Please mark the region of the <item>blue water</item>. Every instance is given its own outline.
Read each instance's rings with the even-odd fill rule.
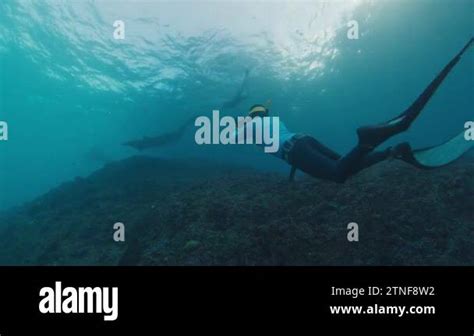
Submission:
[[[361,125],[384,121],[396,115],[409,105],[438,72],[474,33],[474,5],[472,0],[424,1],[254,2],[226,2],[183,1],[175,2],[107,1],[35,1],[1,0],[0,5],[0,119],[9,122],[9,141],[0,143],[0,210],[21,204],[74,177],[87,175],[107,162],[137,154],[134,150],[121,145],[124,141],[171,131],[192,115],[206,115],[232,97],[240,85],[246,68],[251,70],[246,89],[249,97],[235,109],[244,114],[251,105],[272,99],[271,110],[278,115],[292,131],[310,134],[341,152],[349,150],[356,140],[354,129]],[[439,143],[462,130],[465,120],[472,120],[474,59],[471,51],[453,71],[412,128],[403,138],[421,146]],[[179,144],[149,151],[149,155],[168,157],[204,157],[257,166],[262,169],[287,171],[284,163],[256,151],[234,147],[224,150],[193,145],[191,129]],[[347,23],[350,19],[359,21],[360,35],[358,40],[346,39]],[[114,20],[125,21],[125,40],[114,40]]]

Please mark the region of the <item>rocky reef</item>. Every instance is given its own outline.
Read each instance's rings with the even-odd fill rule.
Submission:
[[[474,265],[474,160],[469,158],[447,167],[429,171],[418,170],[401,162],[386,162],[370,169],[342,184],[321,181],[300,175],[295,183],[288,182],[287,177],[246,168],[199,161],[173,161],[137,156],[118,162],[110,163],[87,178],[79,178],[64,184],[31,202],[0,216],[0,264],[7,265],[269,265]],[[350,221],[359,224],[359,242],[347,242],[347,225]],[[114,242],[112,225],[117,222],[125,223],[125,242]]]

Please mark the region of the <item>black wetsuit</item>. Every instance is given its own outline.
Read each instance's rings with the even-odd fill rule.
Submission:
[[[408,109],[395,118],[385,123],[379,125],[364,127],[358,129],[359,142],[349,153],[342,157],[310,136],[296,136],[289,141],[293,142],[287,152],[285,158],[290,165],[301,170],[314,177],[330,180],[337,182],[344,182],[347,178],[363,169],[382,161],[388,158],[391,154],[391,148],[381,151],[372,151],[379,145],[391,137],[408,129],[411,124],[417,117],[451,70],[458,62],[463,54],[474,41],[471,39],[463,48],[443,69],[428,86],[416,100],[412,103]],[[406,149],[406,146],[399,147]]]
[[[293,166],[314,177],[341,183],[351,176],[365,168],[369,167],[388,158],[390,154],[390,148],[383,151],[372,151],[365,147],[358,145],[343,157],[334,152],[312,137],[306,135],[297,139],[292,149],[288,154],[288,163]]]

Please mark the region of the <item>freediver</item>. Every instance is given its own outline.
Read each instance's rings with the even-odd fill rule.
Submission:
[[[384,123],[372,126],[357,128],[358,143],[348,154],[342,156],[324,145],[310,135],[291,133],[283,123],[279,121],[279,139],[280,143],[279,150],[273,154],[287,162],[292,168],[289,180],[293,180],[297,168],[313,177],[343,183],[348,178],[364,169],[389,158],[400,159],[420,168],[432,168],[441,166],[454,161],[470,148],[472,144],[464,140],[464,132],[441,145],[413,151],[409,143],[405,142],[381,151],[376,151],[374,149],[393,136],[406,131],[421,112],[429,100],[454,66],[458,63],[462,55],[474,43],[472,38],[461,51],[451,60],[422,93],[405,111],[395,118]],[[266,106],[258,104],[251,107],[249,111],[252,122],[256,122],[255,117],[268,117],[270,112]],[[435,158],[430,160],[430,156]]]
[[[173,143],[178,142],[184,134],[189,126],[193,125],[197,116],[193,116],[185,121],[179,128],[171,132],[152,137],[145,137],[141,139],[129,141],[123,144],[124,145],[132,147],[138,150],[144,150],[148,148],[163,146]],[[220,107],[220,111],[224,110],[226,111],[235,108],[241,104],[248,96],[246,92],[248,78],[250,70],[246,68],[242,82],[232,99],[224,102]]]
[[[415,101],[402,113],[395,118],[381,124],[357,128],[358,143],[348,154],[342,156],[309,135],[293,133],[280,121],[279,126],[279,150],[272,154],[285,161],[292,167],[290,176],[290,180],[294,179],[296,168],[314,177],[342,183],[350,177],[364,169],[389,158],[400,159],[417,167],[427,169],[441,166],[452,162],[471,148],[473,142],[464,140],[464,132],[443,144],[423,149],[413,150],[409,143],[405,142],[383,150],[374,150],[380,145],[390,138],[407,130],[415,120],[438,88],[449,73],[459,61],[464,53],[473,43],[474,39],[472,37],[463,48],[442,70]],[[140,150],[170,143],[179,139],[188,125],[194,121],[194,116],[180,127],[177,131],[159,136],[129,142],[125,144]],[[251,107],[249,113],[253,123],[256,117],[268,117],[270,112],[268,107],[259,104]],[[237,106],[244,98],[243,93],[248,74],[247,70],[244,80],[235,97],[231,100],[223,104],[223,107]]]

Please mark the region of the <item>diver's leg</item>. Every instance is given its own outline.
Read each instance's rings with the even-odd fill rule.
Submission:
[[[337,163],[338,161],[331,158],[320,152],[314,144],[314,139],[310,137],[305,137],[297,140],[289,155],[289,163],[293,166],[314,177],[338,182],[342,182],[341,178],[338,175]]]
[[[388,148],[382,151],[368,151],[365,147],[357,145],[347,154],[336,162],[336,173],[339,178],[339,180],[343,181],[362,170],[385,160],[391,156],[391,148]]]
[[[363,156],[362,160],[356,162],[353,166],[349,167],[346,173],[348,177],[352,175],[356,174],[364,169],[365,169],[385,160],[392,156],[393,151],[392,146],[386,149],[381,151],[373,151],[364,156]]]
[[[333,160],[336,160],[336,170],[338,170],[338,174],[346,178],[360,171],[386,159],[391,155],[391,147],[388,148],[382,151],[371,151],[363,147],[357,146],[343,157],[331,149],[315,139],[311,137],[306,141],[308,141],[312,147],[320,153]]]
[[[470,47],[474,40],[471,38],[470,40],[456,56],[450,61],[421,94],[411,105],[410,107],[401,114],[395,118],[390,120],[384,124],[359,128],[357,132],[359,139],[359,144],[370,148],[374,148],[391,137],[408,129],[411,124],[417,117],[449,73],[459,61],[464,52]]]
[[[341,155],[312,137],[308,137],[310,138],[306,141],[309,141],[309,144],[319,152],[329,158],[333,160],[339,160],[341,157]]]
[[[358,145],[342,158],[338,159],[334,159],[328,156],[325,152],[320,150],[319,143],[314,139],[310,137],[304,137],[296,142],[291,152],[291,156],[290,163],[304,172],[314,177],[325,179],[340,183],[344,182],[347,178],[363,169],[386,159],[389,155],[389,150],[377,152],[372,152],[364,147]]]

